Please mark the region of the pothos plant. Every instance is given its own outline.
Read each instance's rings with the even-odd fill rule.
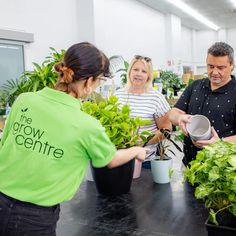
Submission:
[[[205,203],[205,207],[209,209],[209,220],[213,223],[217,225],[219,224],[218,219],[219,219],[218,214],[223,213],[230,213],[236,218],[236,144],[234,144],[222,141],[219,142],[205,147],[202,151],[198,152],[195,160],[191,161],[189,166],[184,173],[184,178],[188,180],[191,184],[197,186],[195,190],[195,197],[198,199],[203,199]]]
[[[147,131],[139,132],[139,129],[141,126],[149,124],[149,121],[140,119],[142,118],[136,117],[137,118],[130,117],[130,109],[128,105],[124,105],[121,109],[120,107],[120,103],[118,102],[118,98],[114,96],[109,96],[108,100],[97,103],[90,101],[85,101],[82,106],[82,110],[87,113],[99,120],[105,129],[108,136],[114,145],[119,149],[127,148],[138,145],[142,145],[146,141],[148,137],[151,133]]]

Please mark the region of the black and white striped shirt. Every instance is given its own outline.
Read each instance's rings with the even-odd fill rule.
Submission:
[[[170,107],[164,96],[158,91],[154,90],[148,91],[147,93],[139,94],[128,93],[123,89],[121,89],[116,91],[114,95],[118,97],[120,102],[122,106],[128,104],[130,107],[131,111],[130,115],[133,117],[139,117],[146,120],[150,120],[151,124],[141,127],[140,131],[145,130],[147,130],[153,133],[157,131],[156,123],[155,123],[153,115],[157,118],[161,117],[167,113],[170,109]]]

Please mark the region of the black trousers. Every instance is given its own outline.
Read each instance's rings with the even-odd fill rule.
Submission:
[[[56,225],[59,218],[60,208],[60,204],[50,207],[46,207],[40,206],[30,203],[20,201],[10,197],[0,192],[0,236],[37,236],[41,235],[48,236],[56,236]]]

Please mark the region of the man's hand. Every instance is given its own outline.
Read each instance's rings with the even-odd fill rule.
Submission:
[[[180,128],[184,134],[185,135],[186,135],[187,137],[188,133],[186,129],[186,124],[189,123],[190,123],[192,115],[186,114],[180,114],[178,120],[178,124]]]
[[[220,139],[217,133],[214,128],[215,127],[211,127],[212,135],[211,139],[207,140],[204,140],[192,141],[195,146],[201,149],[205,146],[211,144],[212,144],[220,140]]]

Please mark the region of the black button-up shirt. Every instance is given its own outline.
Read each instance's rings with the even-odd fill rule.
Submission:
[[[200,80],[195,81],[187,87],[178,101],[175,105],[175,107],[189,114],[193,115],[198,114],[205,115],[210,120],[211,124],[217,132],[220,138],[230,136],[236,134],[236,80],[234,76],[230,76],[233,78],[227,84],[213,91],[212,91],[210,86],[210,82],[208,78]],[[189,137],[185,137],[184,144],[184,150],[185,156],[183,160],[184,164],[188,164],[192,160],[196,158],[197,151],[201,150],[193,145]]]

